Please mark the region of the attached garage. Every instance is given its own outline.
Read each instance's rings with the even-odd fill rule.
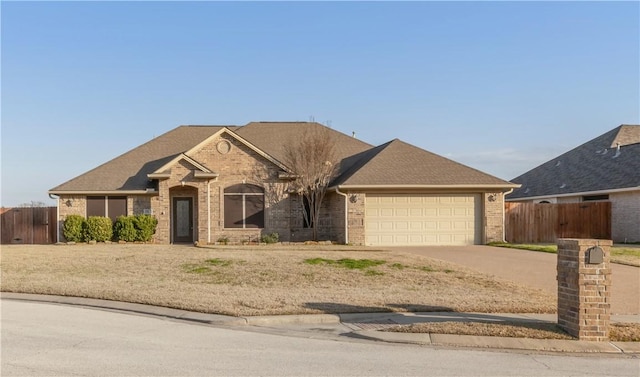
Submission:
[[[405,246],[428,245],[469,245],[482,243],[482,202],[480,194],[367,194],[365,200],[365,244],[373,246]]]

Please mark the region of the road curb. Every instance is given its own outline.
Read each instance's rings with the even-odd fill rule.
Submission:
[[[149,305],[80,297],[0,292],[0,299],[69,305],[126,312],[222,326],[262,326],[324,324],[345,324],[373,317],[382,318],[397,315],[396,313],[321,314],[235,317],[215,314],[210,314]],[[523,350],[564,353],[585,353],[628,354],[633,355],[640,354],[640,342],[592,342],[572,340],[562,340],[460,335],[444,334],[386,332],[375,330],[359,330],[351,331],[353,337],[375,341],[409,344],[511,350]]]

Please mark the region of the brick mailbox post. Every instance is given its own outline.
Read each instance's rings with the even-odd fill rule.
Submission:
[[[571,335],[576,337],[580,340],[595,341],[608,341],[609,337],[611,290],[610,248],[613,242],[609,240],[581,239],[560,239],[556,242],[558,247],[557,262],[558,302],[558,325]]]

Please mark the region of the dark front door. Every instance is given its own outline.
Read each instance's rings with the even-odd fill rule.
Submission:
[[[193,242],[193,203],[192,198],[180,197],[175,197],[173,200],[173,243],[189,243]]]

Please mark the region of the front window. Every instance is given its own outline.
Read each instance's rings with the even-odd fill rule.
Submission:
[[[264,228],[264,190],[259,186],[247,184],[238,184],[225,188],[224,193],[224,228]]]
[[[118,216],[127,216],[127,198],[124,196],[88,196],[86,204],[86,213],[87,217],[94,216],[108,217],[114,222]]]

